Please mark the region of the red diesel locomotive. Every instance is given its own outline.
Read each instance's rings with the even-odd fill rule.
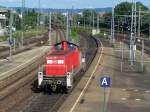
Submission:
[[[46,85],[50,85],[54,91],[59,85],[60,86],[67,88],[68,89],[73,87],[73,81],[76,74],[81,68],[81,63],[83,60],[83,59],[81,60],[81,54],[79,50],[78,51],[78,46],[74,44],[67,41],[62,41],[61,43],[55,44],[51,51],[51,52],[48,53],[46,57],[45,68],[45,73],[42,72],[38,72],[38,85],[41,86]]]

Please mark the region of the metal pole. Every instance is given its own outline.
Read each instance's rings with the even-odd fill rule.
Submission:
[[[93,12],[93,31],[95,28],[95,17]]]
[[[119,18],[118,20],[118,34],[119,32]]]
[[[137,14],[136,10],[137,12],[136,7],[136,1],[134,0],[134,43],[133,56],[133,61],[135,61],[136,49],[135,50],[136,45],[136,41],[137,33],[137,16],[136,12]]]
[[[10,48],[9,55],[9,61],[12,61],[12,30],[13,18],[13,14],[11,9],[10,11],[10,20],[9,21],[10,27],[9,31],[10,29],[9,35],[10,33],[9,38],[9,44]]]
[[[24,40],[24,27],[25,23],[24,18],[25,20],[24,16],[25,6],[25,0],[22,0],[22,13],[21,11],[22,19],[22,23],[21,21],[22,27],[21,40],[21,46],[23,49],[24,44],[23,46]]]
[[[142,49],[141,60],[141,64],[142,72],[144,72],[144,40],[142,40]]]
[[[140,34],[141,24],[141,7],[139,7],[139,12],[138,25],[138,38],[140,38]]]
[[[150,39],[150,22],[149,24],[149,41]]]
[[[23,49],[23,45],[24,41],[23,43],[24,37],[24,32],[22,30],[22,34],[20,35],[22,35],[21,42],[21,46]]]
[[[49,45],[52,45],[51,40],[51,11],[49,14]]]
[[[92,15],[93,13],[91,9],[91,13],[90,22],[90,28],[92,31]]]
[[[97,15],[97,32],[99,32],[99,15]]]
[[[69,41],[69,13],[67,11],[67,25],[66,29],[67,27],[66,32],[66,40]]]
[[[106,88],[104,88],[104,101],[103,108],[103,112],[105,112],[106,100]]]
[[[14,50],[13,48],[14,52],[15,51],[16,45],[16,39],[14,37],[13,41],[14,39],[13,45]]]
[[[121,56],[122,54],[121,58],[122,56],[121,61],[121,73],[123,70],[123,61],[124,55],[123,57],[124,53],[124,46],[122,41],[121,46],[122,49],[120,50],[122,51]]]
[[[69,18],[68,31],[69,29],[69,41],[72,41],[71,32],[72,34],[71,30],[72,22],[72,13],[71,13],[68,18]]]
[[[113,45],[115,41],[114,36],[114,6],[112,9],[112,15],[111,28],[111,34]]]
[[[41,9],[40,2],[42,1],[39,0],[38,3],[39,10],[38,13],[38,28],[40,25],[40,17]]]
[[[132,12],[131,25],[131,30],[130,43],[130,57],[129,58],[131,63],[129,64],[133,65],[133,21],[134,17],[133,19],[134,9],[134,5],[132,3]]]
[[[75,28],[75,24],[76,14],[77,13],[73,12],[72,19],[72,27]]]
[[[112,42],[112,38],[113,34],[112,31],[113,33],[113,24],[112,26],[113,23],[111,18],[111,35],[110,42]]]
[[[136,1],[134,0],[134,41],[135,41],[137,34],[136,36],[137,30],[137,16],[136,12],[137,14],[136,5]]]
[[[72,7],[70,19],[70,28],[73,27],[73,18],[74,12],[73,12],[74,10],[74,6],[72,4]]]
[[[86,28],[85,23],[85,17],[83,18],[84,20],[84,30]]]
[[[91,16],[87,19],[89,19],[89,30],[91,27]]]
[[[38,37],[38,33],[40,25],[40,17],[41,9],[40,2],[42,1],[38,0],[38,7],[39,9],[37,19],[37,35]]]

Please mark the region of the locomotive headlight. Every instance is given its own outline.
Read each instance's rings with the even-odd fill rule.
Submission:
[[[47,60],[47,64],[52,64],[54,62],[51,60]]]
[[[64,64],[64,60],[58,60],[58,64]]]

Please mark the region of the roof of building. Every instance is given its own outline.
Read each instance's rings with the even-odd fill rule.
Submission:
[[[8,11],[8,9],[4,8],[0,8],[0,13],[7,13]]]

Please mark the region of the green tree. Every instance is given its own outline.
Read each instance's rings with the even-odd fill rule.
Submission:
[[[38,14],[36,13],[34,9],[31,11],[26,11],[25,14],[24,19],[26,27],[27,26],[33,28],[35,28],[37,24],[37,18]]]
[[[132,8],[132,3],[128,2],[123,2],[119,4],[115,7],[115,14],[121,15],[130,14],[131,14]],[[141,11],[146,11],[149,9],[140,2],[137,2],[136,4],[137,10],[138,12],[140,7],[141,9]]]
[[[88,24],[92,23],[93,18],[93,14],[94,16],[96,21],[97,14],[95,10],[93,9],[87,9],[83,11],[83,19],[85,19],[85,23]],[[82,21],[83,21],[83,20],[82,19]]]

